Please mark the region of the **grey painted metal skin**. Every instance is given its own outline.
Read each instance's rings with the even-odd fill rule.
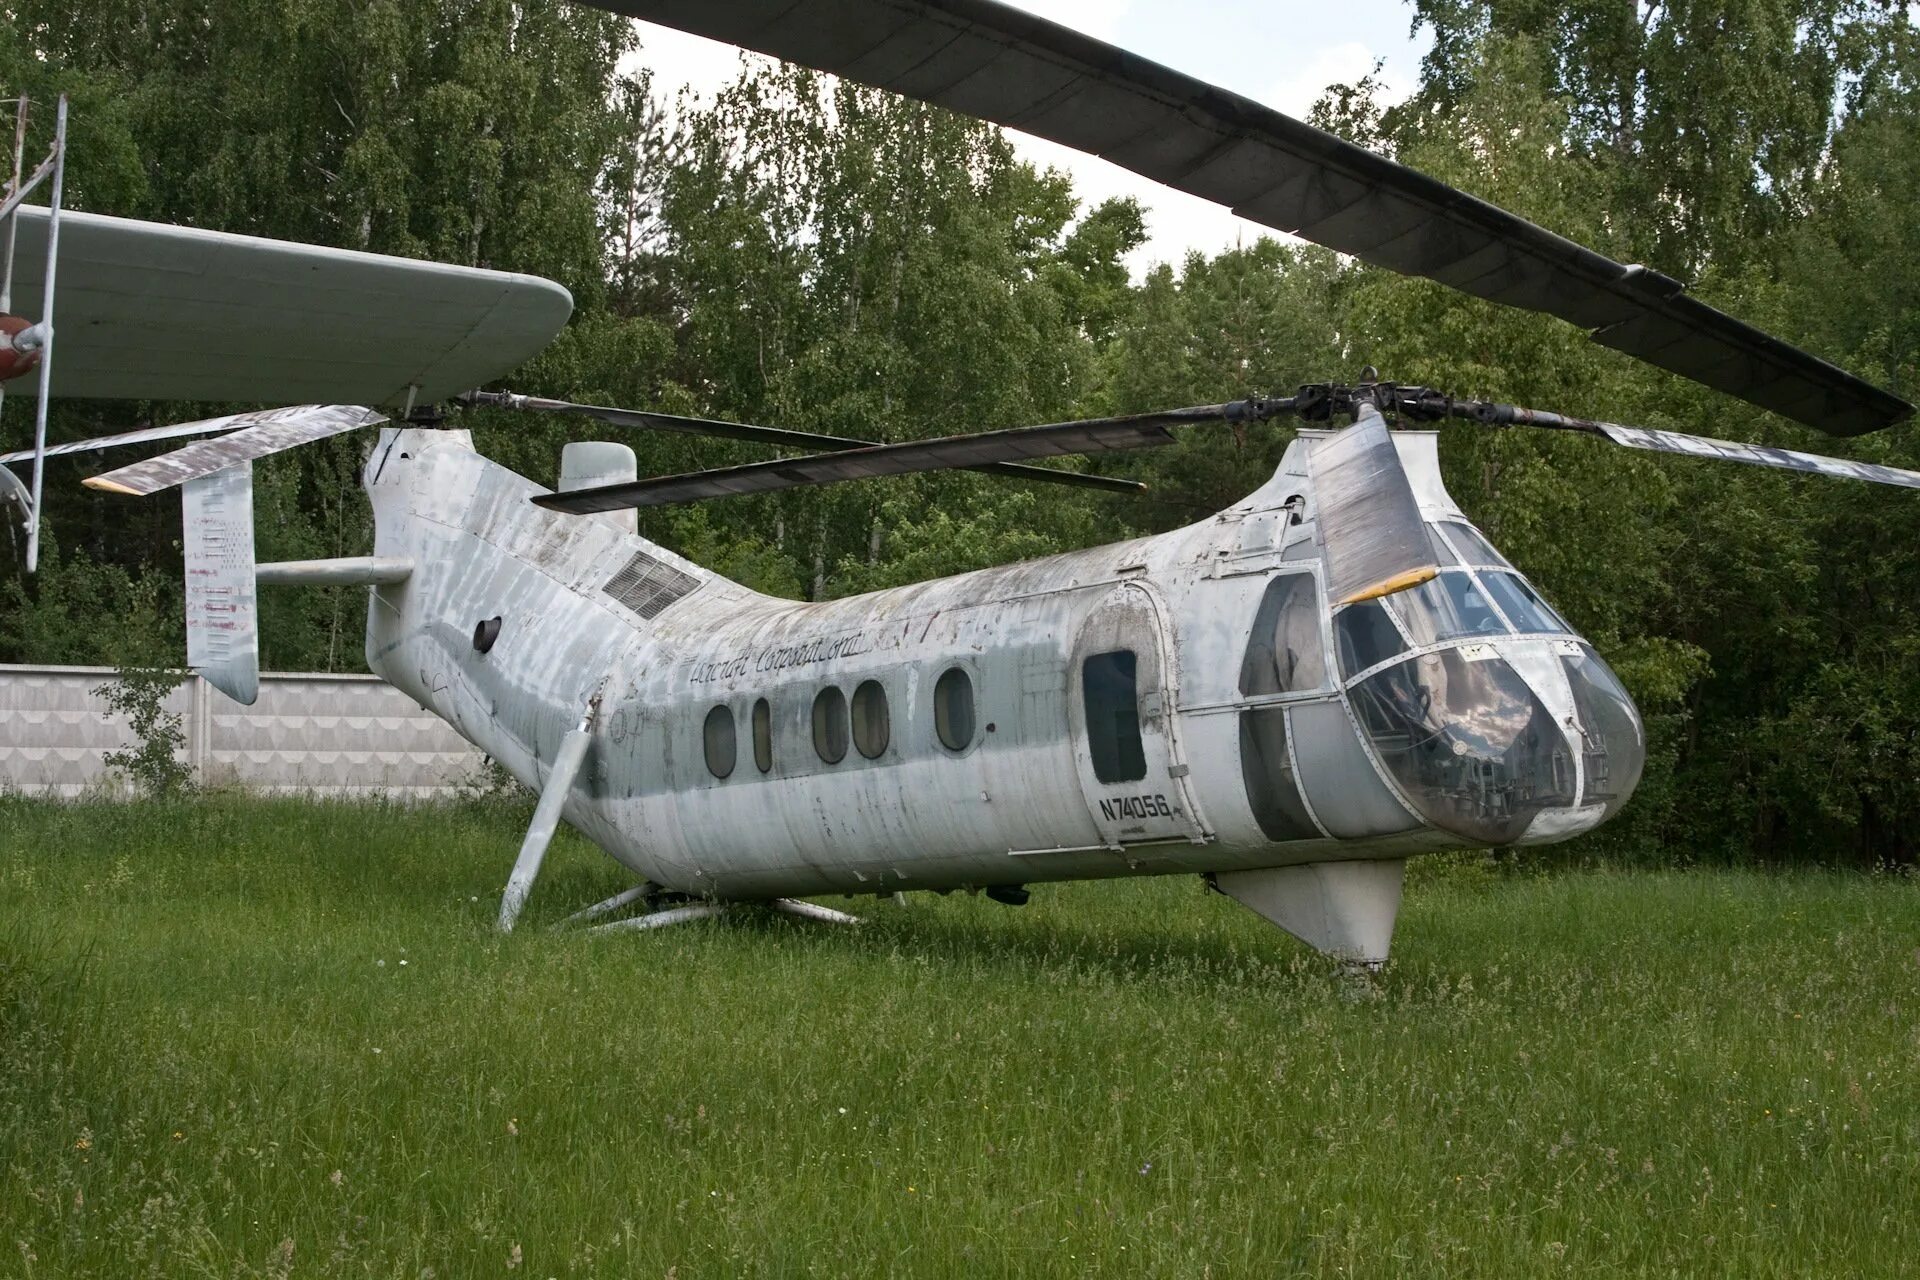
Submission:
[[[371,591],[367,662],[536,790],[591,701],[601,700],[587,755],[563,816],[640,877],[666,889],[717,900],[966,887],[1169,872],[1238,872],[1360,859],[1387,861],[1475,842],[1441,826],[1395,780],[1359,726],[1335,668],[1306,456],[1326,432],[1303,432],[1270,482],[1231,510],[1167,534],[840,600],[805,604],[759,595],[603,521],[545,511],[528,500],[546,490],[475,453],[467,432],[385,428],[365,470],[376,523],[376,556],[417,565],[407,580]],[[1311,690],[1249,696],[1240,692],[1250,630],[1269,583],[1283,574],[1310,574],[1327,679]],[[1144,779],[1114,786],[1098,781],[1087,737],[1082,660],[1122,646],[1136,650]],[[1273,840],[1253,810],[1243,769],[1242,712],[1281,707],[1291,728],[1288,760],[1314,827],[1307,839]],[[1571,736],[1577,709],[1553,657],[1578,641],[1563,633],[1434,643],[1413,651],[1527,671],[1534,697]],[[830,684],[849,697],[867,680],[884,688],[891,733],[875,759],[849,744],[836,764],[814,749],[814,699]],[[1465,520],[1441,484],[1432,433],[1395,434],[1418,503],[1427,520]],[[1576,776],[1567,803],[1535,814],[1501,844],[1565,839],[1596,824],[1625,798],[1583,803]],[[954,666],[968,673],[976,698],[973,739],[956,753],[935,737],[935,682]],[[1357,930],[1307,939],[1370,961],[1384,956],[1377,904],[1315,908],[1319,917],[1358,920]],[[703,751],[703,725],[718,705],[733,714],[732,768],[716,778]],[[759,769],[751,743],[756,700],[770,704],[772,768]],[[1614,744],[1635,777],[1643,744],[1635,717],[1629,741]],[[496,617],[498,638],[480,653],[475,627]],[[1578,763],[1580,745],[1571,738],[1548,746]],[[1461,704],[1446,710],[1468,724],[1485,709]],[[1229,881],[1257,910],[1257,885]],[[1377,899],[1388,891],[1376,876],[1358,890]]]
[[[1311,453],[1309,470],[1317,500],[1317,518],[1330,598],[1343,604],[1368,599],[1412,586],[1436,575],[1438,570],[1418,505],[1383,416],[1373,405],[1362,405],[1355,424]]]

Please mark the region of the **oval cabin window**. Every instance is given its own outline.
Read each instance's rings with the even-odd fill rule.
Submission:
[[[886,751],[890,740],[890,717],[885,690],[877,680],[863,681],[856,689],[852,702],[852,728],[854,743],[864,757],[875,760]]]
[[[755,702],[752,712],[752,727],[754,756],[756,767],[763,773],[771,772],[772,764],[772,736],[770,703],[763,697]]]
[[[710,772],[715,778],[726,779],[735,769],[737,748],[733,713],[726,705],[712,707],[706,718],[703,731],[705,760]]]
[[[968,673],[960,667],[953,667],[944,672],[937,681],[934,692],[935,733],[944,747],[956,752],[963,751],[970,745],[975,735],[975,711],[973,686]]]
[[[812,712],[812,734],[817,754],[825,763],[838,764],[844,757],[848,748],[849,734],[847,699],[837,686],[827,686],[816,696]]]

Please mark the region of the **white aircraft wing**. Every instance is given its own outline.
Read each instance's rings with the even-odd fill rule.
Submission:
[[[543,278],[68,211],[61,218],[51,394],[59,397],[401,404],[414,387],[422,404],[480,385],[514,368],[548,345],[570,316],[573,299],[564,287]],[[32,319],[41,316],[47,210],[22,207],[12,312]],[[9,395],[35,394],[38,380],[30,375],[7,384]]]

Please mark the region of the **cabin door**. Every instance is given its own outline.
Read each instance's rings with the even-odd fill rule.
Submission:
[[[1211,837],[1196,806],[1178,736],[1170,635],[1160,603],[1144,584],[1125,583],[1105,597],[1081,627],[1069,677],[1070,721],[1083,793],[1102,842],[1109,846],[1204,841]]]

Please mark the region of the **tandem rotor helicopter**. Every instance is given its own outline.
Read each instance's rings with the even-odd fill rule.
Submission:
[[[562,817],[632,871],[640,883],[579,916],[642,909],[605,927],[656,927],[753,903],[839,920],[800,896],[976,889],[1017,904],[1038,881],[1192,872],[1316,948],[1366,966],[1386,959],[1407,857],[1427,850],[1561,841],[1604,822],[1630,799],[1645,760],[1642,720],[1614,673],[1468,520],[1443,486],[1433,430],[1390,430],[1386,420],[1566,429],[1627,446],[1920,488],[1920,473],[1481,402],[1375,379],[1217,405],[891,444],[476,390],[539,352],[570,317],[566,290],[532,277],[59,211],[65,104],[54,152],[32,175],[17,175],[4,209],[11,306],[42,321],[0,316],[0,372],[40,398],[35,446],[0,460],[32,463],[30,488],[0,467],[0,489],[34,537],[45,457],[193,435],[215,436],[85,481],[124,495],[183,487],[189,662],[220,690],[249,704],[257,694],[256,585],[353,584],[368,588],[367,664],[540,794],[498,917],[511,929]],[[1865,433],[1908,419],[1908,403],[1688,296],[1678,280],[1608,259],[1478,199],[1253,102],[993,0],[590,0],[599,6],[790,60],[1065,144],[1363,261],[1572,322],[1616,350],[1837,436]],[[1033,465],[1046,457],[1134,449],[1285,416],[1307,422],[1272,476],[1228,510],[1169,533],[844,599],[807,604],[760,595],[638,536],[634,508],[947,468],[1127,491],[1140,485]],[[370,556],[255,564],[250,461],[324,437],[385,422],[383,407],[402,419],[380,429],[363,471],[376,529]],[[554,491],[490,461],[429,409],[445,402],[580,416],[621,428],[692,433],[776,445],[792,457],[644,479],[626,443],[568,444]],[[46,447],[43,406],[56,396],[314,403]],[[49,208],[19,203],[44,178]]]

